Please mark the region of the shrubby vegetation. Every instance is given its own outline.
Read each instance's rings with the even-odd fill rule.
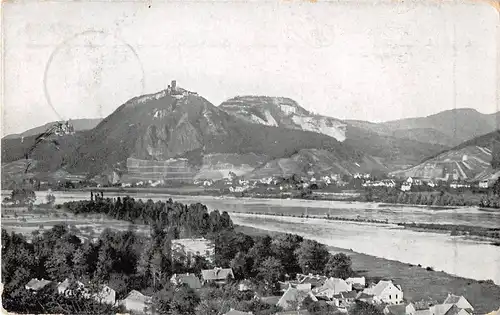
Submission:
[[[448,192],[444,190],[436,191],[429,191],[425,190],[416,192],[403,192],[396,188],[388,188],[384,187],[376,188],[371,187],[365,190],[365,201],[373,201],[386,203],[405,204],[436,206],[478,206],[486,208],[500,208],[500,182],[497,181],[491,190],[487,192],[478,192],[475,195],[473,190],[469,195],[465,196],[465,191],[460,191]]]
[[[36,196],[35,192],[31,189],[27,189],[24,188],[20,189],[13,189],[11,193],[10,197],[7,197],[3,200],[6,202],[12,202],[15,204],[24,205],[31,204],[36,200]]]
[[[277,308],[251,298],[248,294],[237,292],[236,282],[248,278],[253,284],[257,293],[262,296],[271,295],[277,292],[279,280],[293,278],[298,273],[325,273],[330,276],[347,277],[353,275],[350,258],[343,254],[331,255],[323,245],[296,235],[282,234],[274,237],[266,236],[253,237],[234,231],[232,221],[226,212],[213,211],[209,213],[204,205],[196,204],[187,206],[170,200],[166,202],[136,201],[129,197],[115,200],[99,198],[89,201],[71,202],[63,205],[75,213],[104,213],[112,217],[151,225],[151,235],[147,237],[135,232],[132,228],[126,231],[104,230],[96,242],[82,242],[73,229],[60,225],[33,235],[31,243],[22,236],[2,230],[2,280],[4,284],[3,305],[8,311],[36,313],[81,313],[82,307],[103,308],[89,313],[109,313],[119,311],[78,297],[64,298],[49,292],[36,294],[36,299],[23,288],[31,278],[43,278],[58,282],[69,278],[99,286],[105,284],[117,291],[117,299],[123,298],[132,290],[138,290],[153,297],[152,308],[160,313],[179,314],[208,314],[228,311],[231,307],[251,311],[256,315],[273,313]],[[201,270],[216,267],[232,267],[236,278],[224,287],[205,287],[198,293],[187,287],[173,288],[169,281],[173,274],[190,272],[200,276]],[[203,257],[197,256],[190,260],[172,253],[172,240],[181,237],[194,237],[203,236],[215,242],[215,255],[213,264]],[[325,306],[315,304],[311,306],[320,309]]]

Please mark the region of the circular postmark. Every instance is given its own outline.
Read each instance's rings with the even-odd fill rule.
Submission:
[[[144,89],[144,70],[139,56],[134,48],[122,39],[116,36],[100,30],[89,30],[72,35],[57,45],[50,55],[45,67],[43,81],[44,94],[47,102],[60,120],[67,120],[71,118],[88,118],[103,117],[111,113],[121,102],[143,93]]]

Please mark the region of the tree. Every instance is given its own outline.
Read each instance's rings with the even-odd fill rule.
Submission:
[[[235,275],[235,278],[238,280],[246,278],[251,275],[253,261],[246,253],[242,252],[238,252],[235,257],[231,260],[230,265]]]
[[[319,243],[315,241],[305,239],[301,244],[295,252],[299,265],[301,268],[303,273],[307,274],[310,273],[318,274],[323,272],[325,264],[328,262],[330,255],[325,245]]]
[[[338,253],[330,257],[325,267],[324,272],[328,277],[332,277],[345,279],[353,275],[352,262],[350,257],[343,253]]]
[[[499,169],[500,167],[500,143],[495,141],[492,145],[492,156],[491,165],[493,169]]]
[[[294,253],[295,251],[300,245],[303,240],[304,239],[300,236],[292,234],[281,234],[274,238],[271,245],[271,249],[273,256],[277,258],[281,261],[284,268],[285,273],[290,274],[295,274],[300,272],[300,267],[298,263],[296,255]]]
[[[263,280],[265,282],[266,286],[271,292],[278,288],[278,281],[283,277],[284,271],[283,267],[280,261],[274,257],[269,257],[263,261],[258,269],[258,278]]]
[[[494,184],[492,188],[494,195],[499,196],[500,196],[500,177],[499,177]]]
[[[96,277],[101,281],[105,281],[109,279],[112,269],[113,259],[112,261],[111,250],[110,245],[105,243],[106,244],[103,244],[99,250],[98,257],[96,273]]]
[[[72,270],[74,275],[77,279],[81,277],[85,274],[86,268],[86,261],[84,253],[82,249],[81,248],[77,248],[73,254],[72,261],[73,266]]]
[[[197,306],[200,302],[200,298],[198,296],[195,291],[188,286],[184,284],[175,288],[171,302],[171,308],[172,314],[194,314]]]
[[[11,195],[11,201],[17,204],[23,205],[27,204],[31,204],[35,202],[36,198],[36,195],[34,191],[30,189],[26,189],[22,188],[23,189],[16,189],[12,190]]]
[[[253,265],[253,269],[256,270],[258,269],[262,261],[263,261],[268,257],[272,255],[271,247],[272,239],[269,235],[266,235],[258,240],[254,245],[249,251],[249,256],[253,258],[254,263]]]
[[[55,203],[56,199],[56,197],[52,194],[50,193],[46,195],[46,200],[47,204],[52,205]]]

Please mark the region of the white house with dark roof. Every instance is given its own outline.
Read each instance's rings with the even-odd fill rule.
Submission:
[[[400,304],[403,300],[403,294],[402,289],[399,285],[397,286],[390,281],[380,280],[376,285],[366,289],[362,292],[375,296],[373,298],[374,302],[380,303],[395,304]]]
[[[201,282],[197,276],[195,274],[191,273],[188,273],[184,274],[174,274],[169,281],[175,285],[180,285],[184,284],[188,285],[191,289],[199,289],[202,287]]]
[[[132,290],[127,296],[127,297],[122,300],[119,301],[118,304],[123,306],[126,310],[139,313],[146,313],[146,310],[149,308],[152,301],[152,297],[144,295],[138,291],[134,290]]]
[[[213,269],[203,270],[201,271],[202,275],[202,283],[205,284],[209,282],[220,283],[226,283],[228,279],[233,278],[234,280],[234,274],[231,268],[217,268],[217,267]]]

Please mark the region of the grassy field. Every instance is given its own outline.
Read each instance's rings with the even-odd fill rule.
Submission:
[[[377,281],[381,279],[392,280],[393,282],[402,286],[406,301],[417,301],[424,298],[429,298],[441,302],[447,297],[448,293],[463,295],[470,301],[475,308],[476,313],[483,314],[496,310],[500,307],[500,286],[488,282],[480,281],[453,276],[441,271],[437,271],[427,270],[423,267],[414,266],[396,261],[389,260],[334,247],[328,247],[332,253],[343,252],[347,254],[352,258],[353,268],[356,273],[367,278],[367,281]],[[237,226],[236,231],[251,235],[276,235],[280,233],[272,232],[245,226]],[[478,269],[481,265],[481,261],[478,257]]]

